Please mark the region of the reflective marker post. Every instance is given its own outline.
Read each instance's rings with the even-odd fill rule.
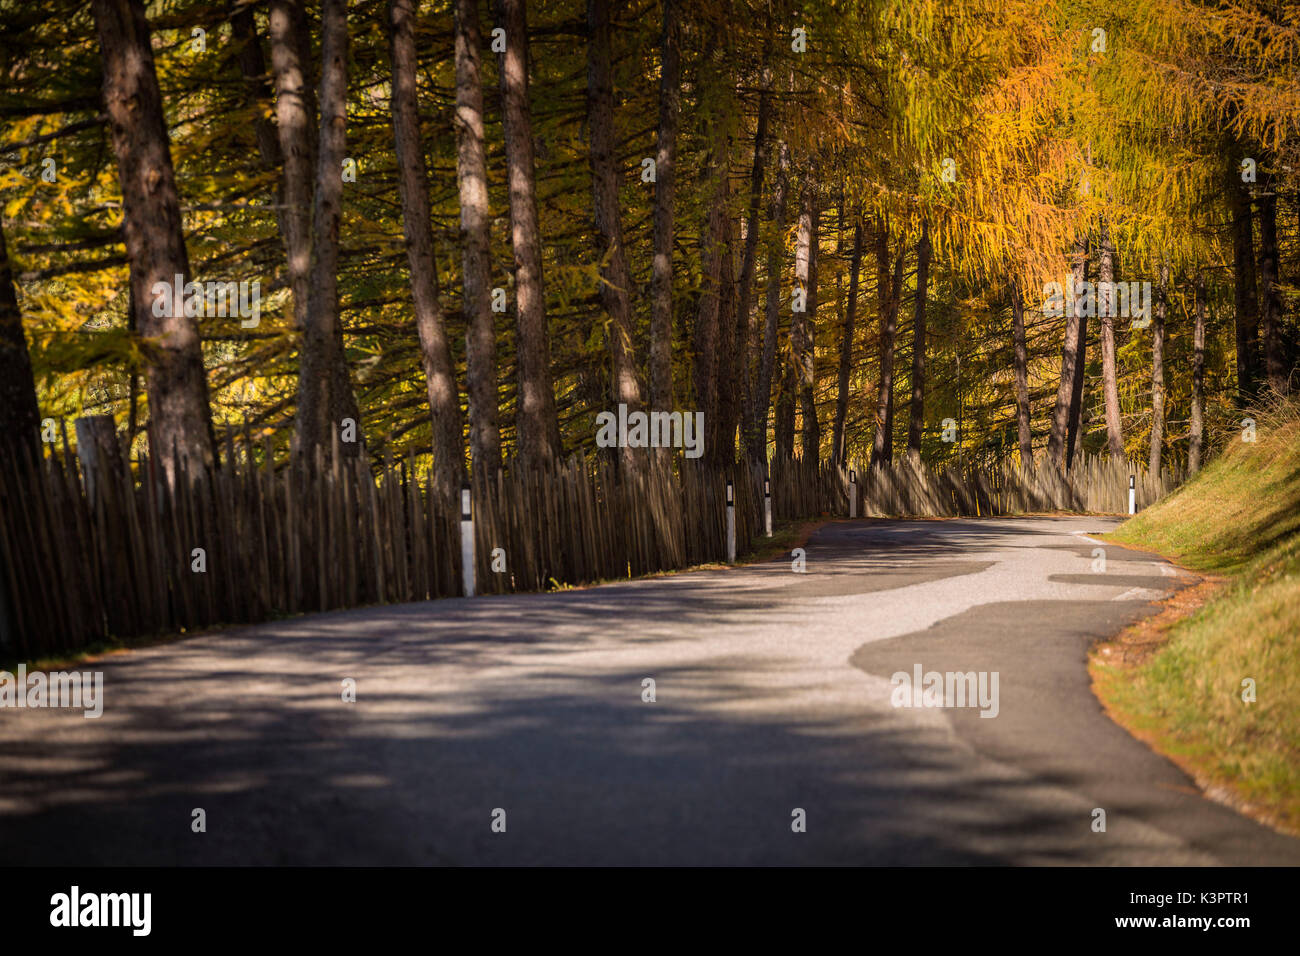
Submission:
[[[461,490],[461,552],[464,596],[473,597],[475,593],[475,545],[470,484],[464,483]]]
[[[857,502],[856,479],[856,474],[854,470],[850,468],[849,477],[849,518],[857,518]]]
[[[771,503],[770,480],[766,476],[764,479],[764,509],[765,531],[767,537],[772,537],[772,518]]]
[[[1135,476],[1130,474],[1129,481],[1128,514],[1132,515],[1136,513],[1135,502],[1136,504],[1135,491]]]
[[[734,490],[732,481],[729,477],[726,484],[726,535],[727,559],[728,563],[735,563],[736,554],[735,531],[734,500]]]

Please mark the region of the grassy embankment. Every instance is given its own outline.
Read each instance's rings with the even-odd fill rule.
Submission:
[[[1205,788],[1278,828],[1300,834],[1300,533],[1300,405],[1293,403],[1257,415],[1257,442],[1249,444],[1238,435],[1202,473],[1171,496],[1124,524],[1107,539],[1162,554],[1207,577],[1207,584],[1172,600],[1167,612],[1094,649],[1091,664],[1095,691],[1115,718],[1185,768]],[[1256,702],[1243,701],[1243,679],[1255,681]]]

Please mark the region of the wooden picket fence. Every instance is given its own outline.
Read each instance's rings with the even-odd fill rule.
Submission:
[[[78,650],[96,642],[197,629],[220,623],[249,623],[304,612],[455,596],[461,593],[459,500],[443,500],[415,459],[389,459],[376,471],[367,458],[320,452],[308,467],[275,464],[271,446],[228,436],[220,465],[193,469],[178,461],[172,478],[149,457],[131,464],[112,454],[83,465],[67,448],[36,461],[0,463],[0,659],[23,659]],[[763,466],[742,464],[726,470],[667,456],[629,478],[607,458],[572,457],[543,470],[507,468],[493,477],[475,476],[472,491],[478,593],[533,591],[646,574],[726,559],[725,495],[728,478],[734,485],[737,554],[752,551],[763,533]],[[1066,478],[1046,466],[1026,471],[1010,465],[981,469],[929,469],[903,461],[873,469],[855,465],[860,515],[994,515],[1053,510],[1126,512],[1130,465],[1082,458]],[[797,458],[770,469],[774,520],[848,515],[849,469]],[[1154,478],[1137,469],[1139,508],[1176,486],[1182,476],[1168,471]]]
[[[861,498],[859,514],[871,516],[993,516],[1061,511],[1118,514],[1127,513],[1130,475],[1134,478],[1136,508],[1140,510],[1158,500],[1183,482],[1182,470],[1165,466],[1158,475],[1148,473],[1143,463],[1080,454],[1066,474],[1042,460],[1027,468],[1014,461],[1001,461],[988,466],[964,468],[949,466],[937,469],[915,465],[907,458],[874,468],[854,466]],[[841,506],[837,498],[830,499],[831,508],[847,510],[847,493]]]

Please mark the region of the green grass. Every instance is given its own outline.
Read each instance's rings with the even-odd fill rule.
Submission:
[[[1168,628],[1166,644],[1137,664],[1116,663],[1095,653],[1092,666],[1100,696],[1116,716],[1194,773],[1203,782],[1228,789],[1266,819],[1283,828],[1300,833],[1300,533],[1300,405],[1293,403],[1253,414],[1258,422],[1257,442],[1245,443],[1238,432],[1221,455],[1182,489],[1118,528],[1108,539],[1165,554],[1185,567],[1221,578],[1222,584],[1202,607]],[[1256,681],[1257,702],[1244,703],[1242,680]]]

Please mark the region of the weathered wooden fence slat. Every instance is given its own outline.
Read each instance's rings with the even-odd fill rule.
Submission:
[[[42,460],[0,462],[0,572],[15,601],[0,635],[3,656],[28,657],[71,651],[106,638],[127,638],[365,604],[452,596],[460,593],[459,501],[440,500],[429,471],[418,473],[414,457],[386,461],[374,472],[366,458],[318,448],[309,461],[276,467],[269,439],[258,446],[245,429],[241,442],[228,430],[224,458],[216,466],[177,461],[170,470],[148,457],[132,463],[99,447],[90,476],[66,447]],[[1131,473],[1140,510],[1175,488],[1184,477],[1176,468],[1149,475],[1140,463],[1079,456],[1065,475],[1046,463],[929,467],[907,458],[879,465],[794,460],[717,469],[696,461],[651,456],[640,473],[626,476],[614,461],[579,454],[541,469],[506,468],[473,478],[477,582],[482,594],[547,589],[726,560],[725,484],[734,480],[737,551],[744,554],[763,533],[763,481],[769,473],[775,520],[848,516],[848,468],[856,473],[860,515],[983,516],[1063,510],[1125,513]],[[194,570],[194,548],[204,549],[207,570]],[[495,548],[504,551],[505,572],[492,571]]]

